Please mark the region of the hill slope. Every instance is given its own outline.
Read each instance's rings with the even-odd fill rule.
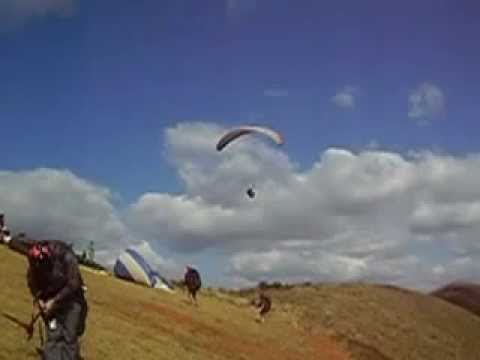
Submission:
[[[480,286],[479,284],[464,282],[453,282],[432,292],[431,295],[435,296],[456,305],[465,309],[479,316],[480,316]]]
[[[286,290],[277,290],[273,293],[277,303],[281,303],[285,311],[290,311],[292,318],[312,335],[331,336],[352,353],[355,359],[460,359],[471,360],[480,359],[480,319],[467,311],[438,298],[416,292],[390,286],[359,284],[344,284],[342,285],[319,285],[312,287],[298,287]]]
[[[253,322],[253,312],[246,304],[247,296],[221,293],[217,291],[203,291],[200,295],[200,305],[198,309],[185,302],[186,296],[180,291],[172,295],[159,290],[148,289],[107,276],[98,275],[84,269],[83,274],[88,287],[88,297],[90,312],[82,348],[86,359],[274,359],[464,359],[469,360],[480,359],[480,345],[477,340],[480,334],[480,320],[464,310],[438,299],[417,293],[376,286],[358,285],[335,285],[272,291],[274,307],[267,321],[261,325]],[[11,319],[28,322],[32,303],[25,284],[26,260],[20,255],[0,246],[0,277],[2,312],[0,319],[3,335],[0,339],[0,358],[21,359],[34,359],[38,336],[27,342],[24,330]]]

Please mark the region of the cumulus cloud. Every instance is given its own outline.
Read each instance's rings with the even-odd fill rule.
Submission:
[[[409,105],[408,116],[422,124],[428,123],[431,119],[439,116],[444,113],[446,100],[443,92],[437,85],[427,82],[421,84],[410,93],[408,100]]]
[[[455,257],[478,256],[477,235],[480,230],[480,192],[476,185],[480,179],[480,156],[453,157],[427,152],[404,154],[370,149],[356,153],[342,148],[328,148],[312,167],[301,171],[280,148],[257,136],[247,136],[237,141],[220,153],[215,150],[215,142],[226,130],[212,124],[194,123],[179,125],[167,130],[165,138],[168,158],[177,169],[186,191],[179,195],[156,193],[143,194],[130,208],[133,228],[148,240],[162,239],[176,252],[194,252],[222,248],[231,263],[226,272],[239,283],[241,278],[246,283],[265,277],[272,279],[368,279],[412,285],[431,284],[452,274],[454,267],[448,265]],[[251,183],[256,183],[257,197],[253,202],[243,193]]]
[[[356,96],[358,93],[358,89],[355,87],[351,86],[347,86],[342,89],[334,96],[331,99],[334,104],[341,108],[350,109],[351,109],[355,108],[356,102]]]
[[[185,186],[185,193],[191,197],[198,196],[210,204],[221,204],[228,207],[236,205],[249,205],[237,195],[240,189],[244,190],[254,182],[259,186],[266,184],[278,185],[292,181],[292,170],[294,166],[289,160],[287,155],[273,148],[259,136],[244,136],[227,147],[221,152],[217,152],[215,145],[218,139],[228,130],[212,124],[196,123],[185,123],[166,130],[165,137],[166,155],[171,164],[176,168],[181,179]]]
[[[340,148],[328,148],[311,167],[301,169],[277,146],[261,135],[243,136],[219,153],[215,148],[216,141],[227,129],[214,124],[200,123],[182,123],[165,131],[165,156],[176,169],[184,190],[177,194],[157,192],[145,193],[124,209],[117,209],[111,191],[63,170],[42,169],[20,172],[0,171],[0,206],[13,230],[26,232],[39,237],[61,237],[81,247],[93,239],[98,245],[97,255],[109,260],[127,246],[135,246],[149,261],[164,272],[179,273],[178,263],[170,255],[182,256],[183,262],[193,255],[221,254],[226,265],[218,264],[218,271],[224,271],[230,285],[251,284],[261,280],[300,281],[375,281],[420,288],[429,288],[457,278],[473,279],[480,276],[480,246],[477,238],[480,233],[480,155],[450,156],[427,152],[398,153],[384,150],[372,149],[355,152]],[[253,182],[258,196],[251,201],[244,192]],[[158,249],[169,250],[165,257]]]
[[[79,251],[87,246],[88,242],[94,240],[97,251],[96,255],[100,261],[111,262],[120,249],[131,241],[128,232],[112,202],[113,196],[109,190],[80,178],[68,170],[43,169],[16,172],[6,171],[0,171],[0,210],[6,214],[9,227],[16,233],[23,232],[34,238],[47,238],[60,239],[73,243],[75,248]]]
[[[31,19],[40,18],[51,15],[64,18],[73,15],[75,8],[75,0],[2,0],[0,3],[0,29],[11,29],[24,24]]]
[[[354,280],[359,276],[366,267],[365,261],[361,259],[357,259],[345,256],[328,254],[320,251],[302,251],[300,252],[289,250],[272,249],[264,252],[252,252],[246,251],[234,255],[231,260],[231,272],[234,274],[241,273],[246,280],[254,281],[263,278],[271,278],[271,274],[275,274],[276,277],[289,282],[312,280],[321,277],[325,281]]]

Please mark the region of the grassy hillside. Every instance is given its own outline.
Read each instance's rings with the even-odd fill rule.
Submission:
[[[200,294],[200,305],[197,309],[186,302],[186,296],[180,291],[174,294],[145,288],[110,277],[99,275],[84,269],[83,274],[88,287],[88,297],[90,312],[83,344],[83,352],[86,359],[254,359],[331,359],[480,359],[480,319],[465,311],[433,297],[389,288],[361,285],[339,285],[308,287],[271,291],[275,306],[265,324],[253,322],[253,311],[247,306],[248,294],[226,294],[215,291],[205,291]],[[26,260],[20,255],[0,246],[1,293],[2,313],[0,320],[3,335],[0,339],[0,359],[35,359],[35,345],[39,344],[38,331],[30,342],[26,341],[25,331],[10,318],[28,322],[32,303],[25,284]]]
[[[480,285],[478,284],[466,282],[453,282],[432,292],[431,291],[431,295],[442,299],[480,316]]]
[[[341,285],[319,285],[311,287],[300,287],[284,290],[275,290],[272,294],[285,312],[290,312],[293,322],[304,328],[308,333],[331,336],[350,351],[356,359],[460,359],[471,360],[480,359],[480,319],[463,309],[435,297],[408,290],[388,286],[361,284],[345,284]]]

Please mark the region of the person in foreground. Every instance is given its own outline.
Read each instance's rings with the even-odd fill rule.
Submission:
[[[259,288],[256,298],[252,300],[251,304],[255,307],[257,314],[255,320],[255,321],[263,323],[265,319],[266,314],[270,311],[271,307],[271,298],[266,294],[265,293],[262,288]]]
[[[80,354],[79,337],[83,335],[85,330],[88,308],[84,292],[84,286],[76,256],[71,247],[61,241],[48,240],[30,242],[27,255],[29,264],[27,275],[27,281],[29,289],[34,299],[34,310],[39,311],[45,323],[47,338],[42,351],[42,360],[76,360],[81,359]],[[32,316],[32,325],[37,316]]]
[[[189,300],[195,304],[196,305],[198,305],[197,300],[196,293],[200,290],[201,286],[201,278],[199,273],[196,269],[189,265],[185,267],[184,281],[188,291]]]

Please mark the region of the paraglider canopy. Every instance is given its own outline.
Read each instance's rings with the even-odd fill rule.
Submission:
[[[252,134],[259,134],[264,136],[268,138],[278,145],[282,145],[284,142],[283,136],[278,132],[270,128],[264,126],[249,125],[243,126],[236,127],[226,132],[218,141],[216,145],[217,151],[221,151],[231,143],[237,139],[245,135]],[[253,185],[246,190],[247,196],[251,199],[255,198],[256,194]]]
[[[131,281],[136,283],[143,284],[149,287],[162,289],[170,292],[174,291],[172,285],[156,271],[154,271],[145,259],[145,258],[132,248],[127,248],[117,259],[113,271],[116,277]]]
[[[221,151],[229,144],[233,141],[245,135],[249,134],[256,133],[264,135],[268,137],[272,140],[278,145],[282,145],[284,142],[282,135],[276,131],[267,127],[261,126],[240,126],[232,129],[222,136],[217,143],[216,147],[217,151]]]

